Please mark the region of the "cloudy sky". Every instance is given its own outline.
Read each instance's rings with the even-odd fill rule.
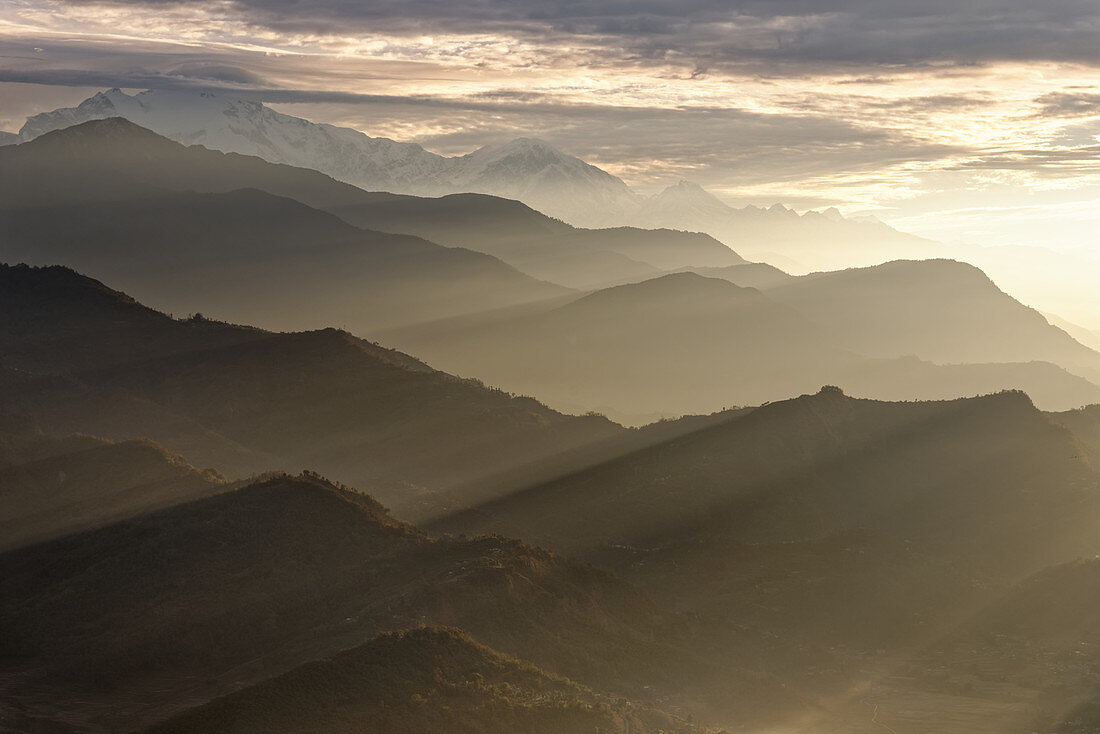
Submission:
[[[644,194],[681,179],[695,180],[734,204],[782,202],[800,209],[837,205],[847,213],[871,212],[900,228],[945,240],[987,244],[1034,244],[1100,254],[1100,20],[1099,0],[752,0],[725,2],[717,0],[394,0],[6,0],[0,6],[0,129],[16,131],[28,114],[76,103],[102,88],[221,87],[263,99],[281,111],[404,140],[450,155],[520,135],[540,137],[620,176]]]

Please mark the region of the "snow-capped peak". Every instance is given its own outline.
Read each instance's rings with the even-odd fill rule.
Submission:
[[[623,181],[602,170],[535,138],[520,138],[501,145],[487,146],[464,156],[449,158],[432,153],[415,144],[371,137],[353,129],[315,123],[277,112],[258,101],[237,98],[223,93],[197,90],[166,91],[152,90],[131,96],[115,88],[92,96],[77,106],[30,117],[19,134],[22,142],[50,131],[97,119],[118,116],[186,145],[200,144],[212,149],[257,156],[273,162],[311,168],[367,189],[431,195],[472,191],[516,198],[544,212],[574,222],[595,223],[611,214],[631,212],[637,205],[636,198]]]
[[[649,206],[659,210],[678,210],[682,212],[689,211],[701,216],[719,216],[728,214],[732,209],[715,196],[696,183],[685,180],[681,180],[674,185],[668,187],[650,199]]]

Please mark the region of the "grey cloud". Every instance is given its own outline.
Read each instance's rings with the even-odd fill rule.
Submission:
[[[1009,170],[1026,171],[1047,178],[1061,178],[1100,173],[1100,144],[1087,144],[1071,147],[1019,149],[977,156],[952,167],[953,170]]]
[[[1044,116],[1063,117],[1084,117],[1100,114],[1100,93],[1060,92],[1052,92],[1039,97],[1034,101],[1041,106],[1040,114]]]
[[[189,62],[176,65],[167,71],[167,76],[192,81],[210,81],[234,85],[262,85],[264,81],[261,75],[238,66],[233,65],[202,62]]]
[[[959,0],[952,2],[937,0],[650,0],[636,3],[616,0],[396,0],[232,0],[232,6],[250,22],[288,32],[382,33],[414,35],[430,33],[496,33],[516,35],[549,45],[585,47],[589,52],[637,60],[681,59],[692,68],[720,69],[727,66],[800,64],[863,65],[921,64],[930,62],[983,63],[999,60],[1052,60],[1100,63],[1100,6],[1093,0]],[[207,0],[113,0],[119,5],[201,4]]]

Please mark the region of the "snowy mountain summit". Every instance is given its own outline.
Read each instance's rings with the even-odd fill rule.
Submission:
[[[183,144],[260,157],[268,161],[313,169],[366,189],[425,195],[474,192],[519,199],[545,213],[576,223],[595,223],[611,214],[627,214],[637,207],[637,198],[621,179],[536,139],[521,138],[502,145],[484,147],[464,156],[448,157],[429,152],[419,145],[370,136],[353,129],[317,123],[277,112],[259,102],[238,99],[207,91],[172,91],[152,90],[133,95],[114,89],[96,94],[75,107],[60,109],[30,117],[18,135],[22,143],[54,130],[97,119],[119,116]]]

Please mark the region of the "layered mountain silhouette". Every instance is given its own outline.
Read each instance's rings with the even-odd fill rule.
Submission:
[[[216,467],[231,477],[286,466],[311,465],[361,483],[380,482],[379,492],[403,510],[417,507],[419,491],[408,483],[429,488],[451,487],[534,462],[565,457],[570,451],[619,436],[623,429],[602,418],[564,416],[528,398],[515,397],[436,371],[413,358],[332,329],[277,335],[199,319],[173,320],[69,269],[0,267],[9,330],[0,334],[4,351],[0,375],[0,413],[31,415],[49,433],[84,432],[115,439],[150,437],[202,467]]]
[[[798,283],[763,292],[691,273],[680,273],[596,292],[548,311],[461,328],[393,335],[405,347],[456,374],[475,375],[507,389],[534,395],[563,410],[598,410],[628,422],[646,422],[656,416],[711,412],[732,405],[753,405],[811,391],[822,384],[837,384],[854,393],[888,399],[939,399],[1013,388],[1025,389],[1045,408],[1082,406],[1100,399],[1100,387],[1044,360],[1078,353],[1086,361],[1092,353],[984,281],[974,294],[963,289],[966,297],[985,297],[1002,306],[1004,331],[1035,318],[1034,339],[1060,347],[1017,348],[1017,363],[991,364],[1007,355],[992,350],[980,356],[981,363],[941,365],[913,358],[887,359],[842,338],[860,325],[849,328],[839,310],[849,295],[828,291],[820,297],[821,307],[772,295]],[[914,333],[923,328],[928,339],[938,338],[935,311],[899,321],[898,329]],[[961,319],[959,330],[977,331],[981,326]],[[885,294],[881,311],[894,307],[891,294]],[[898,298],[896,314],[910,305]]]
[[[443,247],[420,239],[360,230],[332,215],[266,191],[286,192],[311,201],[335,201],[365,193],[318,174],[195,148],[187,149],[117,118],[52,133],[25,144],[0,150],[5,163],[0,181],[6,207],[0,218],[5,237],[0,257],[39,265],[63,262],[120,285],[167,312],[203,308],[224,318],[290,330],[342,322],[360,333],[559,296],[568,290],[532,279],[492,257],[462,249]],[[232,189],[255,182],[267,190]],[[191,188],[214,193],[184,193]]]
[[[494,648],[615,696],[740,712],[747,720],[796,712],[805,705],[769,677],[754,676],[732,664],[720,630],[698,645],[690,621],[664,611],[635,589],[595,568],[504,538],[432,538],[391,518],[374,500],[311,475],[278,476],[235,490],[84,533],[0,555],[5,656],[16,663],[5,671],[6,696],[27,717],[106,728],[154,723],[184,708],[359,643],[379,633],[430,624],[458,626]],[[387,639],[408,650],[416,640],[430,644],[387,674],[404,699],[437,695],[424,681],[455,685],[464,665],[483,666],[486,686],[498,675],[519,674],[519,665],[451,636],[421,632]],[[385,639],[344,655],[359,659],[386,644]],[[378,699],[359,701],[346,689],[343,704],[377,706]],[[620,726],[625,715],[647,716],[616,702]],[[515,704],[505,690],[491,699],[506,706]],[[528,671],[540,686],[552,685],[545,674]],[[579,700],[590,694],[560,681]],[[371,680],[345,680],[370,692]],[[490,694],[474,688],[473,705]],[[232,697],[199,714],[223,710]],[[454,654],[457,670],[443,662]],[[452,652],[433,653],[442,643]]]
[[[194,146],[186,148],[120,118],[108,118],[59,130],[0,152],[4,173],[0,177],[0,225],[12,244],[9,259],[37,254],[48,232],[52,249],[107,267],[123,253],[126,238],[147,250],[157,222],[187,215],[189,207],[223,207],[233,219],[220,223],[216,214],[195,213],[185,234],[195,239],[243,238],[238,248],[216,247],[226,255],[256,255],[249,245],[270,242],[271,252],[311,251],[315,257],[305,264],[317,271],[341,256],[338,251],[354,248],[370,267],[365,271],[339,269],[348,277],[370,275],[409,297],[382,309],[408,321],[430,304],[433,291],[438,316],[488,309],[565,294],[565,289],[519,277],[497,261],[459,248],[495,255],[534,277],[582,288],[640,279],[670,268],[738,264],[744,261],[722,244],[704,235],[668,231],[580,230],[539,213],[517,202],[490,196],[467,194],[436,199],[367,192],[316,172]],[[74,232],[104,230],[103,236],[122,237],[118,251],[64,245]],[[415,235],[451,247],[445,252],[409,237],[386,237],[379,232]],[[403,282],[414,256],[424,282]],[[132,213],[133,207],[167,207],[165,215]],[[188,248],[161,246],[154,251],[176,250],[175,257],[184,258]],[[273,197],[287,197],[307,205],[296,209]],[[353,226],[305,207],[332,211]],[[195,198],[195,192],[236,195]],[[268,198],[239,189],[255,189],[273,195]],[[279,220],[269,212],[280,208]],[[406,270],[390,274],[386,267]]]
[[[167,92],[153,89],[133,96],[114,89],[96,94],[74,108],[65,108],[30,117],[19,133],[19,141],[29,141],[48,132],[99,119],[122,117],[185,145],[202,145],[213,150],[259,157],[272,162],[313,169],[365,189],[435,196],[451,193],[478,192],[522,200],[540,210],[579,223],[591,223],[604,217],[607,211],[629,210],[635,203],[636,197],[620,179],[535,139],[522,138],[500,145],[486,146],[467,155],[450,158],[432,153],[415,144],[370,137],[352,129],[318,124],[277,112],[260,103],[202,91]]]
[[[686,229],[709,234],[751,259],[770,263],[793,273],[872,265],[891,260],[951,257],[952,247],[895,230],[881,222],[846,219],[833,210],[826,212],[811,211],[800,214],[780,204],[765,208],[754,206],[732,208],[693,182],[681,181],[653,197],[628,221],[636,227]]]
[[[1016,362],[1040,360],[1057,364],[1094,382],[1100,381],[1100,355],[1049,323],[1045,317],[998,289],[982,271],[968,264],[945,260],[891,262],[873,267],[813,274],[770,288],[766,295],[801,312],[846,347],[866,355],[890,357],[913,355],[939,363]]]
[[[663,732],[681,734],[703,730],[663,713],[608,697],[481,645],[461,631],[451,628],[421,628],[400,633],[387,633],[326,660],[307,664],[276,678],[222,698],[151,729],[162,734],[223,731],[264,732],[293,727],[295,731],[334,734],[358,732],[364,729],[423,733],[469,731],[504,734],[520,731],[536,734],[586,734],[597,731],[614,734]]]
[[[447,158],[427,152],[418,145],[370,137],[351,129],[317,124],[275,112],[260,103],[204,91],[169,92],[151,91],[132,96],[113,89],[96,95],[74,108],[61,109],[30,118],[20,134],[0,140],[0,144],[27,141],[49,131],[112,116],[125,117],[186,145],[200,144],[216,150],[259,156],[269,161],[314,169],[370,189],[434,196],[462,192],[481,192],[518,199],[550,215],[580,226],[624,226],[705,232],[747,257],[798,273],[874,265],[897,259],[953,258],[974,264],[1019,298],[1095,328],[1097,264],[1095,260],[1034,247],[979,247],[962,244],[945,245],[897,231],[873,218],[846,219],[835,208],[799,214],[781,205],[731,207],[697,185],[684,180],[651,197],[636,196],[620,179],[536,140],[524,139],[482,149],[467,156]],[[527,264],[548,268],[537,276],[582,289],[638,279],[638,266],[620,262],[613,269],[604,254],[555,273],[546,258],[527,258]],[[608,269],[601,277],[582,277],[586,269]]]
[[[277,112],[259,102],[236,98],[221,92],[149,90],[133,96],[114,89],[96,94],[75,107],[59,109],[30,117],[18,134],[18,141],[30,141],[48,132],[99,119],[122,117],[180,143],[263,158],[267,161],[313,169],[365,189],[428,196],[474,192],[516,199],[546,214],[585,227],[625,226],[704,232],[759,259],[803,269],[831,269],[906,257],[943,256],[938,244],[903,234],[878,222],[860,222],[814,212],[801,216],[784,208],[730,207],[695,184],[683,181],[650,198],[635,194],[621,179],[536,139],[521,138],[499,145],[486,146],[464,156],[446,157],[429,152],[420,146],[367,135],[352,129],[320,124]]]
[[[744,259],[708,235],[670,230],[644,230],[628,227],[592,230],[575,228],[536,212],[522,203],[471,194],[459,194],[432,199],[384,196],[359,204],[331,208],[332,212],[352,223],[385,231],[415,235],[446,245],[463,247],[491,254],[536,277],[582,289],[647,279],[664,271],[686,268],[730,267],[745,264]]]
[[[111,93],[29,120],[17,142],[0,135],[0,261],[0,301],[0,730],[57,734],[148,730],[166,732],[715,732],[1011,734],[1091,732],[1100,720],[1096,683],[1100,578],[1100,360],[1089,329],[1034,309],[997,274],[939,256],[977,260],[969,247],[945,247],[831,210],[799,214],[782,207],[736,209],[687,182],[645,199],[612,175],[529,138],[454,157],[280,114],[259,103],[202,92]]]
[[[944,402],[889,403],[852,399],[832,387],[818,393],[765,406],[643,450],[552,481],[527,488],[436,523],[434,527],[463,532],[506,532],[607,565],[660,598],[674,598],[682,608],[718,615],[829,645],[904,652],[945,632],[1018,581],[1050,564],[1092,555],[1098,546],[1094,529],[1100,517],[1100,478],[1072,433],[1039,412],[1021,392]]]

